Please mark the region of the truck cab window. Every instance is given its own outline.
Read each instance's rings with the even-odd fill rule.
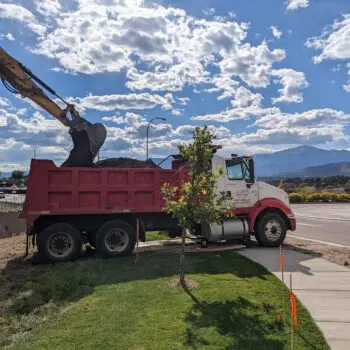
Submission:
[[[226,160],[226,165],[227,175],[229,180],[242,180],[244,179],[244,175],[242,169],[242,165],[241,161],[237,162],[237,160]]]

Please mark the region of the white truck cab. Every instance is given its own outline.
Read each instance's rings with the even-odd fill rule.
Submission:
[[[252,157],[239,157],[234,155],[230,158],[225,158],[214,154],[212,160],[212,170],[216,171],[221,167],[222,173],[218,179],[218,193],[223,192],[230,196],[233,204],[235,214],[235,218],[223,221],[221,224],[215,224],[203,229],[203,235],[208,241],[229,240],[244,236],[254,235],[260,244],[266,246],[278,246],[284,241],[287,230],[295,230],[296,226],[295,218],[290,208],[287,193],[279,188],[257,180],[254,171],[254,161]]]

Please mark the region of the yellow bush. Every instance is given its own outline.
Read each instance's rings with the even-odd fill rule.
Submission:
[[[291,203],[301,203],[305,201],[304,195],[299,193],[290,193],[289,195],[289,199]]]
[[[289,194],[289,198],[291,203],[316,202],[350,202],[350,194],[339,194],[331,192],[316,192],[310,193],[304,192],[306,193],[291,193]]]

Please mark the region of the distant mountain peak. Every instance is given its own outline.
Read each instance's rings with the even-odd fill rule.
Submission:
[[[323,149],[318,148],[314,146],[306,145],[300,145],[302,146],[298,146],[293,149],[298,150],[296,149],[304,150],[323,150]]]
[[[328,150],[306,145],[302,145],[300,146],[267,154],[258,154],[254,156],[256,168],[256,172],[258,176],[271,176],[283,174],[310,167],[321,166],[333,163],[350,162],[350,151],[344,150]],[[339,170],[341,173],[341,166]]]

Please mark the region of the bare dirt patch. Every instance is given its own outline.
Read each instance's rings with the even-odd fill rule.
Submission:
[[[307,253],[316,254],[327,260],[340,265],[350,268],[350,248],[345,248],[337,247],[321,243],[317,243],[315,242],[298,239],[287,236],[285,243],[291,246],[300,251],[307,252]]]
[[[0,268],[7,263],[7,261],[14,258],[23,256],[25,253],[25,247],[26,239],[25,235],[21,235],[13,237],[1,239],[0,242]]]
[[[198,281],[186,279],[185,282],[185,288],[189,289],[193,289],[198,287],[199,285]],[[168,285],[173,288],[176,287],[182,287],[181,283],[179,279],[176,279],[168,281]]]

